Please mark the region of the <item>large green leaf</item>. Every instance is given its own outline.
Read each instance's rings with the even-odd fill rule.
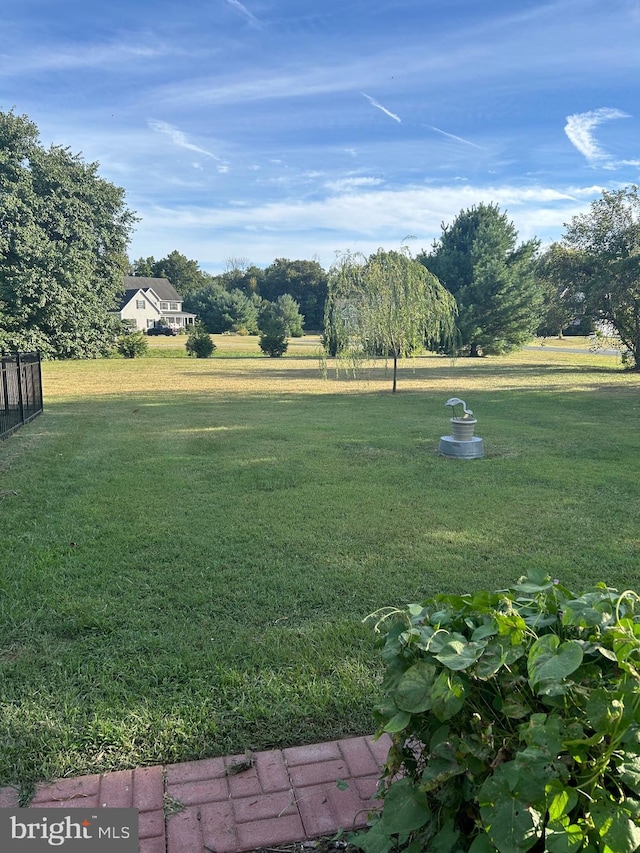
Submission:
[[[502,637],[496,637],[488,641],[479,658],[474,672],[477,677],[484,679],[488,679],[505,666],[510,666],[524,654],[524,649],[521,645],[512,643],[509,637],[504,636]]]
[[[482,807],[481,812],[481,817],[488,836],[500,853],[525,853],[535,845],[539,836],[536,828],[538,821],[524,800],[501,797],[493,805]]]
[[[619,726],[619,721],[623,711],[623,704],[614,696],[610,692],[603,689],[597,689],[592,692],[588,699],[585,711],[586,718],[594,730],[601,732],[611,732]]]
[[[431,712],[441,721],[449,720],[462,709],[469,690],[468,682],[455,673],[444,671],[438,675],[433,684],[432,693],[432,703]]]
[[[622,763],[618,765],[617,770],[620,780],[630,789],[635,793],[640,795],[640,757],[636,755],[626,754],[625,759]]]
[[[356,844],[358,848],[366,853],[389,853],[396,848],[395,840],[385,831],[381,821],[377,821],[367,832],[360,832],[350,837],[350,841]]]
[[[493,775],[485,780],[478,794],[481,819],[485,830],[491,841],[500,853],[525,853],[535,844],[541,832],[540,815],[529,807],[528,801],[517,794],[517,788],[522,781],[519,770],[513,761],[497,766]]]
[[[453,635],[451,639],[443,645],[442,650],[435,656],[443,665],[452,670],[457,671],[461,671],[467,669],[473,665],[481,654],[484,647],[484,643],[468,643],[465,638],[460,635]]]
[[[468,853],[495,853],[496,848],[491,843],[488,836],[484,833],[475,838],[469,849]]]
[[[546,752],[536,747],[528,747],[516,753],[513,762],[518,774],[518,779],[513,793],[529,804],[534,804],[544,811],[545,799],[545,787],[550,777],[555,771]]]
[[[421,713],[430,709],[432,705],[432,692],[434,680],[436,676],[436,670],[435,666],[421,660],[408,669],[401,678],[394,694],[395,702],[400,709],[411,713]]]
[[[533,713],[527,722],[520,725],[519,730],[521,736],[527,745],[539,748],[550,758],[557,756],[563,750],[563,722],[557,713],[548,714]]]
[[[460,834],[455,828],[452,819],[446,823],[429,843],[429,853],[457,853],[461,848],[459,842]]]
[[[549,821],[545,829],[545,844],[546,850],[550,853],[578,853],[578,851],[583,851],[583,844],[585,840],[585,835],[581,827],[575,824],[571,824],[568,818],[563,818],[563,821]]]
[[[550,591],[553,587],[553,582],[550,576],[536,570],[531,570],[528,576],[519,583],[515,585],[514,589],[521,594],[530,595],[534,595]]]
[[[528,658],[528,674],[532,688],[547,682],[557,685],[562,683],[569,675],[577,670],[583,659],[583,653],[581,645],[576,641],[568,641],[561,643],[558,637],[553,634],[546,634],[536,640],[532,646]]]
[[[451,778],[466,772],[467,768],[465,764],[458,763],[455,747],[449,742],[441,742],[429,755],[421,779],[420,790],[429,791],[438,787]]]
[[[387,722],[383,729],[385,732],[392,733],[403,731],[409,723],[411,719],[410,713],[404,711],[400,711]]]
[[[603,842],[602,853],[635,853],[640,846],[640,827],[631,817],[628,811],[624,807],[617,803],[610,801],[597,803],[591,810],[591,815],[594,824]]]
[[[427,804],[425,795],[421,793],[416,785],[408,778],[403,778],[391,784],[385,796],[383,815],[381,823],[386,833],[407,833],[422,827],[431,819],[431,813]]]
[[[564,785],[558,779],[553,779],[546,785],[546,793],[547,799],[549,820],[553,822],[558,822],[571,812],[578,802],[578,794],[574,788]]]

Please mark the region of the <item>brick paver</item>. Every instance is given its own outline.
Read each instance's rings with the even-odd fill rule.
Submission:
[[[31,803],[32,807],[133,807],[139,811],[139,852],[144,853],[243,853],[261,847],[290,843],[364,826],[369,812],[378,805],[370,799],[376,792],[380,769],[386,758],[391,741],[386,736],[377,741],[363,737],[257,753],[250,768],[237,773],[227,772],[245,756],[208,759],[164,767],[154,766],[60,780],[39,786]],[[19,793],[14,787],[0,788],[0,807],[17,807]]]

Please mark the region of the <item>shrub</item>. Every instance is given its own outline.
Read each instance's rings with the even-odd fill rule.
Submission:
[[[207,358],[211,356],[216,347],[204,326],[197,323],[189,333],[187,341],[185,345],[188,355],[200,358]]]
[[[288,331],[286,320],[279,306],[275,303],[264,302],[259,313],[259,345],[262,352],[271,357],[280,357],[287,351],[288,347],[287,337]]]
[[[148,342],[142,331],[136,331],[119,336],[116,343],[116,349],[124,358],[133,358],[142,356],[148,351]]]
[[[530,575],[508,590],[461,595],[439,595],[421,604],[377,615],[384,665],[383,700],[375,712],[381,732],[390,733],[393,742],[383,774],[383,809],[369,831],[352,838],[366,853],[386,853],[391,850],[437,853],[579,853],[631,853],[640,847],[640,619],[636,592],[620,593],[601,584],[579,597],[546,575]]]
[[[275,332],[269,333],[265,332],[260,335],[259,340],[259,345],[262,352],[271,357],[280,357],[288,350],[288,343],[284,334]]]

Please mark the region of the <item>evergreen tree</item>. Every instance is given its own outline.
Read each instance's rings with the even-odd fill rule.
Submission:
[[[186,297],[184,303],[185,310],[195,313],[210,334],[219,334],[229,331],[237,332],[241,331],[253,334],[258,331],[257,316],[257,310],[254,300],[248,297],[239,289],[228,291],[218,283],[207,286]]]
[[[539,244],[537,240],[531,240],[516,247],[517,233],[514,226],[496,205],[480,205],[460,213],[450,226],[443,225],[442,237],[435,242],[430,253],[422,253],[418,258],[455,297],[458,307],[459,352],[474,356],[505,353],[521,347],[532,338],[539,324],[542,310],[542,291],[535,274],[535,257]]]
[[[258,321],[260,333],[259,346],[264,353],[271,357],[280,357],[288,350],[288,330],[287,319],[277,302],[273,303],[264,301],[259,312]]]
[[[190,329],[185,347],[188,355],[199,358],[209,358],[216,348],[209,334],[204,326],[200,323],[196,323]]]
[[[286,333],[288,337],[303,337],[303,325],[305,319],[300,312],[298,304],[289,293],[279,296],[275,302],[278,311],[284,322]]]

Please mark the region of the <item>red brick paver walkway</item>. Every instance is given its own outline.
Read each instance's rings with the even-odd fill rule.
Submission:
[[[376,805],[371,801],[391,740],[385,736],[377,741],[367,736],[306,746],[255,753],[252,767],[239,773],[227,772],[245,756],[208,759],[163,767],[159,766],[65,779],[39,786],[31,805],[35,807],[131,807],[139,810],[140,853],[240,853],[261,847],[290,843],[365,826],[368,812]],[[17,792],[12,788],[0,789],[0,808],[17,806]]]

